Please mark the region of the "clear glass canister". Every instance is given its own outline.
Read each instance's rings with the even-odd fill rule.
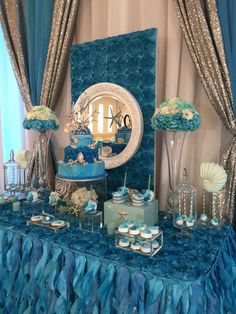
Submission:
[[[188,180],[188,176],[186,168],[184,168],[183,175],[179,183],[174,191],[174,205],[173,222],[174,226],[180,229],[184,229],[193,228],[195,225],[197,220],[196,203],[196,189],[190,184]]]
[[[16,163],[14,157],[14,153],[12,149],[10,152],[10,157],[9,161],[4,164],[4,190],[8,192],[11,192],[11,194],[14,194],[15,192],[20,190],[21,182],[21,171],[20,166]]]

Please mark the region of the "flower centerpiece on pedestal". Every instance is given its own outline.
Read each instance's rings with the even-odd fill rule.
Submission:
[[[164,136],[164,140],[167,152],[168,165],[169,175],[169,185],[170,195],[168,198],[168,202],[171,209],[173,205],[171,195],[179,182],[180,170],[180,165],[183,146],[184,140],[187,132],[194,131],[198,129],[201,123],[201,118],[199,114],[195,109],[194,105],[175,97],[167,100],[160,104],[160,105],[155,111],[152,117],[151,122],[153,129],[159,131],[163,131]]]
[[[47,161],[48,155],[48,146],[50,135],[50,130],[57,130],[59,127],[59,121],[54,111],[47,107],[42,105],[43,106],[34,106],[31,111],[27,112],[24,119],[23,124],[24,129],[32,129],[38,131],[38,135],[34,145],[33,156],[31,157],[35,157],[35,176],[37,183],[41,189],[48,188]]]

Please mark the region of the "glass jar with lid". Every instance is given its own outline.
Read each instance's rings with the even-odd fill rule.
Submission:
[[[21,170],[19,165],[15,162],[14,156],[14,152],[12,149],[10,152],[10,157],[9,161],[4,164],[4,190],[11,193],[11,194],[15,194],[15,192],[20,190],[21,184]]]
[[[174,226],[182,230],[186,230],[192,228],[196,225],[197,218],[196,207],[196,189],[190,184],[188,180],[188,176],[186,168],[184,168],[183,175],[181,179],[179,184],[177,186],[174,191],[174,205],[173,222]]]

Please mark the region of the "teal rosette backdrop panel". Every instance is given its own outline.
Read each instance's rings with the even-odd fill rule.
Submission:
[[[156,56],[156,29],[149,29],[147,30],[126,34],[77,45],[73,45],[71,49],[71,67],[72,99],[74,103],[77,100],[81,93],[94,84],[104,82],[108,82],[117,84],[125,88],[132,93],[138,102],[141,108],[144,120],[144,131],[141,144],[135,156],[128,162],[120,167],[114,169],[108,170],[108,193],[117,189],[117,187],[123,185],[124,174],[127,170],[127,186],[139,189],[147,188],[148,178],[150,173],[152,177],[151,189],[153,189],[154,165],[154,148],[155,144],[154,133],[151,127],[151,119],[155,106],[155,86]]]

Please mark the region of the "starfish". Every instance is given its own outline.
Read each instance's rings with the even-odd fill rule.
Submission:
[[[111,107],[110,106],[111,117],[103,117],[106,119],[111,119],[110,129],[112,127],[113,123],[113,122],[117,123],[118,127],[121,123],[122,117],[121,111],[120,111],[115,115],[114,115]]]
[[[128,213],[124,211],[119,211],[120,218],[124,220],[125,220],[128,215]]]

